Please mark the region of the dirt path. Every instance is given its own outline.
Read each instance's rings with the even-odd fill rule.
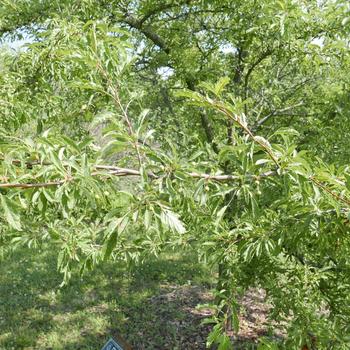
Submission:
[[[165,324],[171,324],[176,331],[170,338],[169,334],[163,334],[164,337],[169,337],[169,350],[182,349],[206,349],[206,339],[211,327],[208,325],[202,325],[201,322],[206,318],[212,315],[212,311],[208,308],[204,307],[196,307],[201,304],[207,304],[213,301],[213,295],[202,288],[194,286],[174,286],[172,287],[167,287],[165,293],[151,298],[147,301],[159,311],[159,316]],[[231,334],[233,343],[240,348],[244,349],[247,348],[248,344],[252,345],[257,343],[258,338],[267,334],[267,319],[268,307],[264,301],[265,295],[263,290],[255,289],[248,292],[241,300],[240,325],[240,330],[237,335]],[[181,317],[174,319],[169,318],[170,315],[165,312],[169,305],[175,306]],[[142,349],[148,349],[146,342]],[[176,346],[174,349],[174,337],[175,336]]]

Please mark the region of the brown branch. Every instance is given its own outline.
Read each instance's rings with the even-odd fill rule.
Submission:
[[[204,130],[207,140],[212,146],[214,152],[218,154],[219,153],[219,149],[218,145],[214,142],[214,131],[212,126],[208,117],[205,113],[204,111],[200,111],[200,115],[202,127]],[[189,90],[194,91],[196,91],[195,85],[193,80],[187,78],[186,83],[186,84]]]
[[[150,25],[145,25],[145,22],[151,17],[157,14],[170,9],[176,7],[184,5],[188,5],[195,0],[184,0],[184,1],[173,3],[172,2],[159,5],[158,7],[155,7],[147,13],[141,18],[137,18],[131,14],[126,12],[128,11],[124,8],[124,16],[122,20],[131,27],[138,30],[149,39],[157,46],[162,49],[165,53],[170,54],[170,49],[163,38],[162,38],[156,33],[155,33]]]
[[[0,189],[2,188],[6,189],[7,188],[20,188],[22,189],[39,188],[56,186],[60,186],[65,183],[70,182],[77,178],[71,177],[64,180],[51,181],[43,183],[0,183]],[[103,165],[94,167],[97,169],[106,170],[110,170],[107,172],[95,172],[91,173],[91,176],[109,175],[116,176],[141,176],[141,174],[138,170],[108,166],[101,166]],[[148,176],[151,178],[159,178],[155,175],[149,172]]]
[[[247,126],[243,123],[241,119],[238,115],[234,115],[229,111],[220,103],[215,103],[214,106],[225,115],[229,118],[237,123],[249,136],[254,142],[258,143],[269,156],[273,161],[279,169],[279,164],[270,147],[269,147],[259,140]],[[318,187],[319,187],[329,194],[337,200],[350,206],[350,201],[346,198],[342,197],[335,193],[325,185],[319,181],[313,176],[310,176],[308,179]]]
[[[279,169],[279,164],[277,159],[273,153],[272,149],[260,140],[259,137],[254,135],[254,134],[247,126],[242,120],[240,116],[232,114],[222,103],[216,102],[215,104],[214,102],[214,107],[222,113],[231,120],[232,120],[242,128],[245,132],[255,143],[259,144],[272,160],[276,165]]]
[[[310,176],[309,178],[311,182],[312,182],[318,187],[319,187],[327,193],[337,200],[346,204],[350,206],[350,200],[341,196],[334,192],[321,182],[317,180],[314,176]]]
[[[301,102],[296,104],[282,109],[278,109],[273,111],[262,118],[258,121],[256,123],[252,128],[253,131],[257,131],[264,123],[272,117],[281,113],[283,113],[292,109],[298,107],[302,106],[304,104]]]
[[[184,0],[183,2],[171,3],[173,2],[161,4],[158,7],[154,7],[139,20],[140,23],[142,24],[155,15],[159,14],[161,12],[172,9],[172,8],[177,7],[182,5],[186,5],[190,4],[193,0]]]
[[[0,188],[6,189],[7,188],[19,188],[24,189],[37,188],[50,187],[55,186],[59,186],[65,183],[67,181],[63,180],[58,180],[60,181],[53,181],[45,183],[0,183]]]
[[[191,172],[185,174],[191,178],[211,180],[219,182],[236,181],[243,179],[252,180],[259,180],[277,175],[277,171],[270,171],[257,175],[248,174],[243,176],[237,175],[230,175],[226,174],[214,175],[203,173]],[[97,170],[107,170],[107,172],[92,172],[91,176],[120,176],[118,177],[127,176],[141,176],[141,172],[137,170],[107,165],[97,165],[93,167]],[[64,180],[60,180],[43,183],[0,183],[0,189],[18,188],[22,189],[41,188],[59,186],[63,185],[65,183],[73,181],[73,176]],[[350,200],[335,193],[325,185],[319,181],[314,176],[310,176],[309,180],[337,200],[350,206]],[[158,179],[162,177],[150,172],[146,175],[151,179]],[[41,164],[36,161],[32,164],[38,165]],[[265,148],[262,144],[261,146]]]
[[[238,180],[242,179],[242,176],[236,175],[218,175],[202,174],[194,172],[193,172],[186,174],[193,178],[203,178],[208,180],[223,181]],[[263,173],[259,175],[244,175],[243,178],[248,179],[259,180],[266,177],[275,176],[277,173],[274,171],[268,171],[270,172]]]
[[[251,66],[248,70],[246,76],[245,74],[244,83],[244,99],[247,99],[248,91],[248,87],[250,75],[251,75],[256,67],[265,59],[271,55],[273,51],[271,50],[267,50],[266,52],[262,53],[262,54]]]
[[[147,19],[147,16],[140,19],[138,19],[132,15],[125,12],[124,16],[122,20],[131,27],[140,31],[143,35],[149,39],[157,46],[165,52],[166,54],[170,54],[171,49],[167,44],[164,39],[159,36],[156,32],[154,32],[151,26],[145,26],[144,23]],[[214,141],[214,133],[208,117],[206,116],[204,112],[200,112],[201,123],[203,128],[208,142],[211,144],[213,149],[215,153],[220,153],[217,145]],[[195,91],[195,85],[192,79],[186,79],[187,86],[190,90]],[[182,4],[189,4],[192,0],[187,0]],[[168,7],[165,4],[164,7]]]
[[[131,27],[138,30],[154,43],[157,46],[162,49],[165,53],[169,54],[170,53],[170,49],[167,45],[165,41],[157,34],[154,32],[150,26],[145,26],[142,21],[138,19],[131,15],[125,14],[123,21]]]
[[[128,129],[128,133],[130,137],[134,138],[133,142],[133,146],[136,152],[140,168],[142,165],[142,160],[140,151],[139,146],[139,142],[135,135],[131,121],[128,115],[128,109],[129,103],[125,108],[120,100],[118,88],[117,84],[112,81],[108,73],[104,68],[97,55],[96,56],[98,63],[97,68],[101,73],[106,80],[107,84],[111,91],[111,94],[108,94],[113,100],[115,106],[117,110],[120,109],[122,113],[123,118],[126,124]]]
[[[101,165],[96,165],[95,168],[99,170],[109,170],[106,172],[94,172],[90,174],[93,176],[141,176],[141,172],[137,170],[133,169],[125,168],[121,168],[113,166]],[[0,183],[0,189],[13,188],[20,188],[22,189],[39,188],[56,186],[60,186],[68,182],[74,181],[77,178],[71,177],[64,180],[60,180],[43,183]],[[191,178],[202,178],[206,179],[220,182],[231,181],[236,181],[242,179],[242,176],[236,175],[214,175],[201,173],[191,172],[185,174]],[[268,172],[257,175],[244,175],[243,179],[256,180],[276,175],[277,173],[273,171]],[[150,172],[146,175],[152,179],[159,179],[162,177]]]

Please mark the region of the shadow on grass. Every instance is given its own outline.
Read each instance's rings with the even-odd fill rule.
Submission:
[[[166,256],[157,260],[151,260],[141,266],[128,270],[120,263],[105,263],[81,279],[77,275],[73,277],[69,285],[59,289],[62,277],[56,270],[56,252],[49,248],[41,251],[37,250],[21,249],[8,259],[0,263],[0,349],[100,349],[109,336],[122,336],[136,349],[205,349],[204,342],[208,329],[200,326],[200,321],[205,315],[197,313],[195,309],[196,304],[206,302],[210,299],[210,295],[206,290],[212,283],[210,271],[196,261],[194,257],[188,255],[184,257],[173,255]]]

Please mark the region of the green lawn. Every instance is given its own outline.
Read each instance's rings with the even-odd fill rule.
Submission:
[[[122,264],[106,263],[81,279],[76,273],[69,285],[60,289],[59,285],[63,278],[56,270],[56,255],[53,248],[47,247],[42,250],[21,249],[0,264],[0,349],[89,349],[99,350],[110,336],[122,336],[136,349],[203,349],[207,329],[199,324],[204,315],[196,311],[195,304],[211,299],[209,291],[213,284],[212,273],[189,254],[182,256],[173,254],[165,256],[157,261],[153,260],[129,271]]]

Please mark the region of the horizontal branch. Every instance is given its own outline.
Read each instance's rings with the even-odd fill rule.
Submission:
[[[96,164],[95,169],[100,170],[108,170],[107,174],[118,176],[141,176],[141,172],[137,170],[133,169],[116,167],[115,166],[103,165],[97,165]],[[160,177],[156,175],[150,172],[147,174],[149,178],[156,179]],[[95,173],[92,173],[92,176],[100,175],[104,175],[104,173],[97,172],[93,172]]]
[[[242,179],[251,180],[258,180],[277,175],[277,171],[269,171],[258,175],[247,174],[242,176],[240,175],[218,174],[214,175],[204,173],[190,172],[185,173],[188,177],[196,179],[205,179],[219,182],[238,181]],[[125,168],[108,165],[96,165],[93,167],[97,170],[108,170],[105,172],[100,172],[96,171],[91,173],[92,176],[106,176],[104,175],[124,177],[125,176],[141,176],[141,172],[135,169]],[[74,177],[68,177],[64,180],[51,181],[43,183],[0,183],[0,189],[18,188],[22,189],[41,188],[59,186],[74,180]],[[323,190],[337,200],[350,206],[350,200],[335,193],[324,184],[316,179],[313,175],[308,178],[312,183]],[[37,161],[31,162],[24,162],[17,160],[13,160],[12,163],[16,165],[24,164],[30,167],[34,165],[50,165],[50,163]],[[151,179],[159,179],[163,177],[150,172],[146,175]],[[0,161],[4,159],[1,157]]]
[[[185,174],[191,178],[201,178],[220,182],[231,181],[236,181],[242,179],[252,179],[257,180],[271,176],[277,175],[275,171],[270,171],[259,175],[252,175],[250,174],[242,176],[236,175],[212,175],[210,174],[191,172]],[[135,169],[123,168],[113,166],[103,165],[97,165],[94,167],[98,170],[107,170],[107,172],[94,172],[90,174],[93,176],[103,176],[107,175],[114,176],[141,176],[141,172]],[[65,183],[73,181],[76,178],[71,177],[64,180],[60,180],[43,183],[0,183],[0,188],[20,188],[22,189],[39,188],[56,186],[60,186]],[[159,179],[162,177],[150,172],[146,175],[151,179]]]
[[[3,188],[3,189],[12,188],[28,189],[33,188],[42,188],[47,187],[58,186],[62,185],[67,181],[63,180],[58,180],[60,181],[54,181],[43,183],[0,183],[0,189]]]
[[[258,180],[277,175],[277,171],[270,171],[257,175],[248,174],[243,176],[237,175],[220,174],[214,175],[203,173],[191,172],[185,173],[189,178],[210,180],[219,182],[238,181],[243,179],[250,180]],[[128,168],[124,168],[106,165],[96,165],[95,170],[108,170],[105,172],[100,172],[96,171],[91,173],[91,176],[120,176],[118,177],[127,176],[141,176],[141,172],[137,170]],[[42,188],[60,186],[68,182],[74,181],[75,177],[67,177],[66,179],[41,183],[0,183],[0,189],[4,189],[17,188],[21,189]],[[335,193],[325,185],[319,181],[314,176],[310,176],[309,180],[318,187],[322,189],[337,200],[350,206],[350,200]],[[159,179],[163,177],[150,172],[146,175],[151,179]]]
[[[242,176],[236,175],[218,175],[202,174],[193,172],[186,174],[193,178],[202,178],[210,180],[221,181],[239,180],[242,179]],[[270,172],[263,173],[259,175],[253,175],[247,174],[249,175],[244,175],[243,178],[248,179],[258,180],[262,178],[273,176],[277,174],[275,171],[268,171]]]

